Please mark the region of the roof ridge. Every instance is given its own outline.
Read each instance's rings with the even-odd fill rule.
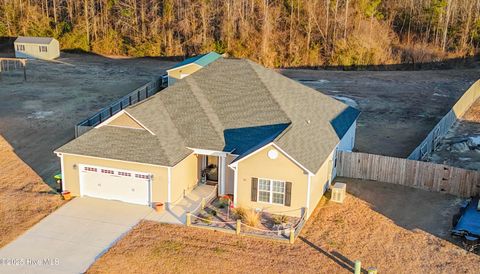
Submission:
[[[223,132],[225,128],[223,124],[218,116],[216,112],[212,107],[209,101],[198,86],[196,81],[194,77],[186,77],[184,80],[190,88],[191,93],[193,94],[196,100],[199,104],[199,106],[206,116],[208,120],[217,133],[221,140],[223,140]]]
[[[282,106],[278,101],[269,87],[265,83],[263,79],[258,73],[257,69],[253,66],[259,65],[258,64],[248,59],[242,59],[247,61],[248,65],[251,67],[262,86],[268,91],[271,97],[275,102],[278,106],[279,108],[285,116],[289,121],[289,126],[276,137],[274,141],[281,138],[284,134],[287,131],[293,126],[293,122],[289,115],[286,113]],[[262,66],[263,69],[268,70],[270,69],[263,67]]]

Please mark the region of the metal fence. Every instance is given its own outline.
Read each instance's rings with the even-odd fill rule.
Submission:
[[[445,165],[406,159],[363,153],[347,152],[339,151],[337,155],[337,176],[351,178],[377,181],[402,185],[432,191],[447,193],[463,197],[468,197],[480,194],[480,172],[476,171],[453,167]]]
[[[459,118],[463,116],[465,113],[480,96],[480,80],[472,85],[462,96],[455,104],[452,108],[437,124],[429,133],[425,139],[414,149],[408,157],[408,159],[415,160],[420,160],[433,151],[441,139],[446,135],[449,130]]]
[[[79,123],[75,127],[75,137],[77,138],[91,129],[114,115],[125,108],[131,105],[141,101],[155,94],[163,89],[167,87],[167,77],[164,75],[142,86],[131,92],[127,95],[114,102],[88,118]]]

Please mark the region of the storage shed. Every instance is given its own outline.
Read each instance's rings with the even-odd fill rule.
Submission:
[[[197,71],[211,63],[222,56],[215,52],[210,52],[210,53],[198,55],[187,59],[177,64],[172,68],[167,70],[168,78],[168,85],[171,86],[176,80],[181,79]]]
[[[25,37],[21,36],[16,39],[14,43],[15,51],[15,56],[18,58],[32,58],[50,60],[54,59],[60,56],[60,50],[59,43],[56,39],[48,37]]]

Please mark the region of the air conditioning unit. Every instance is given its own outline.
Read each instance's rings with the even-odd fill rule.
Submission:
[[[343,203],[344,200],[346,195],[346,184],[337,182],[333,187],[332,190],[331,201],[339,203]]]

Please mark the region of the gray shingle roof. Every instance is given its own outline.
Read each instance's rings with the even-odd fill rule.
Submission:
[[[29,37],[19,36],[15,41],[15,43],[26,43],[39,44],[43,44],[47,45],[51,43],[54,38],[48,37]]]
[[[99,128],[95,128],[89,131],[80,137],[68,143],[56,150],[56,152],[67,153],[119,160],[167,166],[172,166],[187,156],[192,152],[185,148],[182,153],[180,152],[176,154],[175,158],[171,158],[160,142],[161,139],[145,130],[111,126],[104,126]]]
[[[61,148],[58,152],[83,153],[95,153],[99,157],[122,159],[130,158],[149,163],[171,166],[177,163],[191,152],[190,148],[217,150],[233,149],[225,143],[225,133],[235,129],[287,124],[287,128],[272,141],[312,173],[316,172],[340,140],[332,123],[335,119],[337,126],[343,127],[351,125],[357,116],[347,115],[348,119],[336,119],[348,106],[332,98],[248,60],[242,59],[227,59],[221,58],[206,67],[187,77],[178,81],[173,85],[146,100],[127,108],[127,112],[156,135],[151,135],[148,131],[130,130],[116,130],[100,128],[82,136]],[[105,147],[113,146],[112,142],[121,147],[136,145],[145,147],[135,151],[113,150],[102,152]],[[92,141],[101,147],[87,150],[84,146],[92,146],[92,142],[87,140],[97,138],[103,141]],[[68,145],[77,142],[84,142],[84,145]],[[76,152],[76,146],[82,147]],[[152,152],[158,155],[152,157]],[[112,134],[110,137],[102,136]]]

